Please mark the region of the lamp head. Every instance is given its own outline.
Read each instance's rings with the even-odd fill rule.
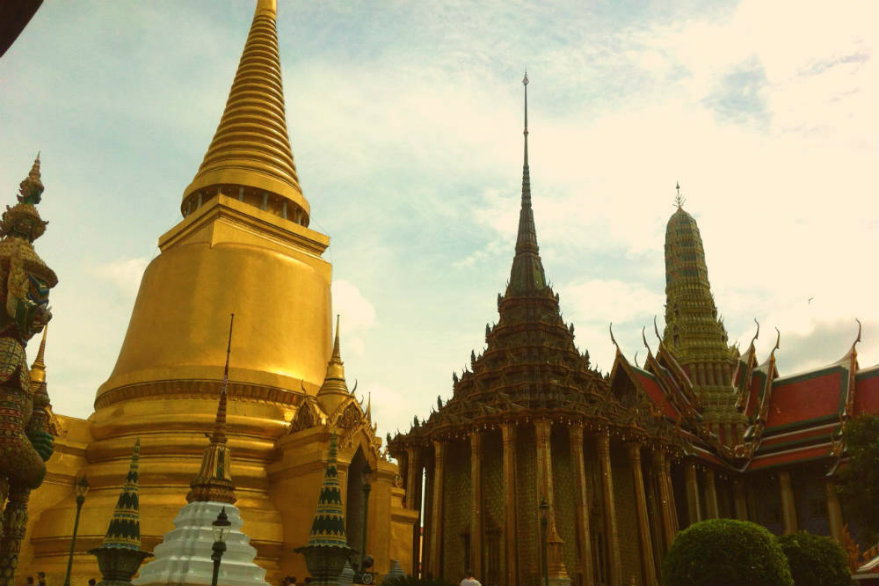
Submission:
[[[82,475],[78,481],[75,486],[75,494],[77,499],[85,499],[90,487],[85,475]]]
[[[549,509],[548,501],[544,498],[542,498],[539,507],[541,521],[546,521]]]
[[[212,524],[212,529],[214,541],[218,543],[225,543],[225,540],[231,527],[231,523],[228,518],[225,512],[225,507],[223,507],[215,520]]]

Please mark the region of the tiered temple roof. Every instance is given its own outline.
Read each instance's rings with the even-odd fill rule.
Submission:
[[[438,397],[437,408],[423,423],[416,417],[409,433],[389,441],[396,443],[422,443],[429,439],[460,434],[469,429],[490,426],[506,421],[522,421],[542,417],[589,421],[602,425],[617,425],[636,434],[657,421],[656,414],[645,408],[643,398],[627,398],[623,400],[611,393],[606,377],[591,367],[588,352],[581,354],[574,344],[574,326],[565,324],[560,312],[558,296],[547,281],[539,252],[532,201],[528,154],[527,75],[524,80],[525,96],[524,158],[517,239],[510,277],[505,293],[498,296],[498,324],[486,326],[486,349],[479,355],[471,351],[471,364],[460,377],[453,375],[453,396],[445,404]]]

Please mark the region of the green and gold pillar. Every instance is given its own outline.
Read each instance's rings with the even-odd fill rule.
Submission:
[[[601,470],[602,488],[604,507],[605,528],[609,554],[610,584],[622,584],[622,567],[619,543],[619,535],[617,523],[610,452],[610,445],[609,432],[605,431],[597,434],[596,439]]]
[[[444,465],[446,450],[446,442],[438,440],[433,441],[435,459],[433,485],[430,546],[430,571],[436,579],[443,575],[442,562],[443,505],[444,475]]]
[[[701,520],[701,508],[700,503],[697,471],[694,462],[691,461],[686,464],[685,473],[685,477],[687,500],[688,516],[689,526]]]
[[[517,527],[516,518],[516,494],[517,478],[515,462],[516,454],[516,428],[514,423],[506,422],[501,425],[503,452],[502,472],[503,478],[504,531],[503,536],[506,567],[506,583],[511,586],[519,583],[517,570],[516,531]]]
[[[637,443],[629,443],[627,446],[630,465],[632,469],[634,485],[639,537],[641,548],[641,554],[643,577],[644,583],[649,586],[653,586],[657,584],[655,564],[651,539],[642,467],[641,456],[641,445]]]
[[[570,435],[571,456],[574,467],[576,524],[578,544],[578,556],[583,576],[583,586],[593,586],[593,575],[591,545],[591,540],[589,527],[588,490],[586,480],[585,462],[583,446],[583,424],[576,424],[569,427]]]
[[[470,437],[471,459],[471,526],[470,549],[470,568],[475,576],[482,576],[482,524],[482,494],[481,471],[482,435],[478,432],[471,432]]]

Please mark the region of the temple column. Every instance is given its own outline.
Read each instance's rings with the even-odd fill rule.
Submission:
[[[418,522],[413,527],[413,539],[412,543],[413,551],[413,566],[411,574],[417,577],[420,545],[421,526],[424,522],[420,515],[422,494],[421,490],[423,475],[423,467],[420,447],[408,446],[406,451],[407,455],[405,508],[419,512]]]
[[[828,520],[832,538],[840,544],[844,546],[844,533],[842,512],[837,492],[835,483],[828,480],[826,483],[826,493],[828,513]]]
[[[782,512],[784,527],[784,534],[791,534],[797,532],[797,518],[793,492],[790,474],[787,470],[779,472],[779,483],[781,495],[782,507]]]
[[[506,422],[501,425],[503,452],[503,460],[502,464],[504,521],[503,537],[506,569],[505,573],[506,583],[511,586],[518,584],[517,566],[516,535],[516,493],[517,479],[515,461],[516,463],[516,429],[513,423]]]
[[[666,484],[666,488],[668,495],[668,506],[672,539],[673,540],[679,530],[679,524],[673,485],[671,475],[671,462],[670,458],[664,457],[663,478]]]
[[[431,520],[430,555],[430,571],[435,579],[443,575],[441,562],[442,548],[443,518],[443,508],[444,462],[446,450],[446,443],[435,439],[433,443],[435,456]]]
[[[551,448],[551,430],[552,422],[546,418],[535,421],[537,445],[538,505],[540,504],[540,499],[545,498],[549,506],[547,514],[547,557],[546,561],[550,583],[555,585],[570,584],[570,580],[564,562],[564,543],[557,531],[555,516],[555,505],[553,487]]]
[[[609,431],[604,431],[596,436],[599,459],[601,468],[602,488],[604,507],[605,528],[609,554],[610,584],[622,584],[622,568],[619,544],[619,536],[617,524],[613,486],[612,469],[610,457],[610,450]]]
[[[650,531],[641,459],[641,445],[637,443],[631,443],[627,445],[629,460],[633,474],[635,496],[641,553],[643,580],[646,585],[653,586],[657,584],[657,580]]]
[[[482,576],[482,550],[482,498],[481,469],[482,437],[479,432],[471,432],[470,437],[471,459],[471,525],[470,548],[470,568],[475,576]]]
[[[657,480],[659,490],[660,502],[660,510],[663,533],[665,545],[665,552],[670,547],[676,532],[676,524],[673,519],[674,513],[673,503],[671,502],[668,478],[668,471],[665,452],[660,449],[653,453],[654,470],[658,476]]]
[[[745,491],[744,480],[741,478],[736,478],[733,485],[734,491],[734,502],[736,518],[740,520],[748,520],[746,495]]]
[[[421,559],[420,575],[424,577],[431,572],[432,565],[430,553],[432,548],[433,520],[433,501],[435,470],[433,462],[429,461],[425,457],[425,475],[424,500],[423,531],[420,537],[423,541],[420,547],[420,555],[417,559]],[[419,546],[415,545],[414,548]]]
[[[421,448],[413,446],[409,446],[406,451],[407,455],[406,486],[405,504],[407,509],[414,510],[419,510],[420,501],[420,490],[418,490],[422,473]]]
[[[719,518],[719,508],[716,488],[715,475],[714,471],[710,468],[705,470],[705,480],[706,514],[706,518],[713,519]]]
[[[569,428],[570,435],[571,457],[574,468],[576,515],[576,524],[578,544],[578,555],[583,576],[583,586],[593,586],[593,574],[588,509],[588,497],[583,446],[583,424],[575,424]]]
[[[691,461],[686,464],[685,476],[689,526],[701,520],[701,515],[697,471],[694,462]]]

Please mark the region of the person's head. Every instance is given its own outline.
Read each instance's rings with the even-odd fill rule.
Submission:
[[[26,584],[29,586],[33,586],[35,584],[33,576],[27,576],[26,580]]]
[[[466,577],[469,579],[469,578],[473,578],[473,572],[471,569],[467,569],[465,572]]]
[[[90,580],[89,578],[88,585],[91,586],[95,586],[96,584],[96,579],[92,578]]]

